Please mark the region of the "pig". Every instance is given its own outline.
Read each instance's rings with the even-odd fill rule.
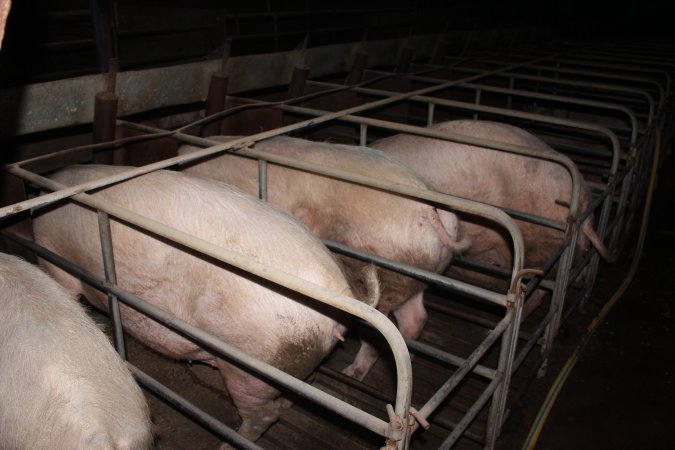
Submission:
[[[321,238],[339,242],[358,249],[433,272],[444,271],[454,253],[461,252],[468,244],[458,236],[457,219],[454,214],[415,200],[379,190],[270,163],[267,170],[269,202],[282,208],[301,220],[315,234]],[[256,149],[277,155],[299,159],[327,167],[351,172],[422,189],[427,187],[416,174],[399,162],[381,152],[367,148],[318,142],[283,136],[256,143]],[[386,315],[393,312],[402,336],[412,339],[419,337],[427,317],[423,302],[424,283],[393,271],[377,268],[381,288],[378,309]],[[225,154],[214,158],[184,164],[183,170],[193,175],[220,180],[236,186],[249,193],[258,193],[258,170],[256,160]],[[342,372],[360,380],[366,376],[378,357],[375,347],[362,339],[362,345],[354,361]],[[361,273],[364,262],[349,257],[342,257],[350,284],[358,295],[362,295],[363,277]],[[187,154],[199,149],[193,146],[184,145],[179,148],[179,154]],[[225,142],[236,137],[220,136],[214,138]]]
[[[419,174],[430,187],[441,192],[565,222],[569,214],[572,186],[569,172],[561,165],[553,162],[454,142],[411,135],[399,134],[375,141],[371,145],[404,163]],[[509,238],[502,229],[468,216],[461,219],[460,228],[473,243],[466,253],[467,258],[501,268],[511,268],[513,258]],[[551,148],[537,137],[517,127],[495,122],[471,120],[457,120],[434,124],[432,129],[553,152]],[[524,267],[541,267],[563,242],[563,232],[516,219],[523,236],[525,246]],[[588,250],[591,242],[603,258],[609,261],[615,259],[592,228],[592,216],[583,222],[577,245],[581,252]],[[451,273],[472,281],[477,281],[491,289],[504,290],[507,285],[491,277],[479,275],[453,267]],[[580,197],[580,211],[584,211],[590,201],[590,190],[584,185]],[[543,293],[539,292],[527,312],[539,302]]]
[[[331,308],[237,271],[232,271],[229,266],[172,245],[112,219],[111,229],[118,285],[157,307],[213,335],[227,343],[298,378],[307,378],[344,333],[345,318]],[[228,185],[171,171],[157,171],[96,192],[93,196],[105,200],[192,235],[341,294],[353,297],[343,273],[330,252],[298,222],[287,214]],[[254,441],[279,417],[280,408],[288,405],[274,387],[129,308],[121,305],[121,313],[125,330],[151,348],[171,358],[203,362],[218,368],[233,402],[242,420],[239,435]],[[102,277],[103,270],[96,213],[71,203],[53,208],[34,218],[34,235],[38,243]],[[50,177],[63,185],[73,185],[123,172],[130,168],[98,165],[69,166]],[[106,296],[52,265],[41,262],[70,292],[82,294],[98,308],[105,307]]]
[[[0,344],[0,449],[96,449],[137,450],[151,448],[152,437],[148,408],[142,393],[125,364],[112,347],[108,339],[71,295],[38,267],[15,256],[0,253]]]

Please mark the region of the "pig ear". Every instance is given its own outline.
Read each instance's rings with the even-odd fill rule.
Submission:
[[[364,299],[365,303],[374,308],[376,308],[379,302],[380,294],[380,284],[376,266],[374,264],[370,264],[363,267],[361,271],[363,275],[366,289],[366,295]]]

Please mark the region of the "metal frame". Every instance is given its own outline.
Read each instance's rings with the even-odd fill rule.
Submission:
[[[552,161],[568,169],[573,187],[570,216],[582,220],[602,203],[599,231],[623,226],[636,202],[627,200],[629,189],[641,186],[643,169],[635,166],[634,150],[644,147],[648,153],[654,124],[662,122],[670,92],[669,73],[665,72],[666,88],[661,88],[658,104],[643,90],[603,83],[586,83],[512,73],[518,68],[534,68],[547,61],[563,61],[574,53],[567,47],[563,53],[547,53],[534,59],[486,71],[453,66],[449,69],[473,74],[460,80],[443,80],[434,76],[441,67],[430,65],[418,74],[390,74],[433,84],[429,87],[401,94],[365,87],[368,81],[352,87],[311,81],[312,85],[336,88],[286,101],[272,102],[229,96],[230,100],[248,103],[240,109],[263,106],[310,118],[224,143],[187,134],[186,130],[237,111],[226,111],[170,131],[119,119],[116,125],[143,133],[136,137],[61,151],[55,156],[87,150],[111,148],[140,140],[165,137],[206,147],[200,151],[135,168],[118,175],[66,188],[25,169],[34,162],[55,157],[51,154],[14,164],[5,170],[31,183],[55,192],[0,208],[0,220],[66,199],[94,208],[98,213],[105,274],[103,280],[28,241],[11,237],[42,257],[78,275],[98,289],[108,293],[116,349],[125,357],[118,302],[131,306],[181,334],[188,336],[215,353],[225,356],[388,439],[387,448],[407,449],[411,432],[420,425],[470,372],[488,379],[489,384],[439,448],[452,448],[487,402],[492,399],[484,445],[493,449],[503,421],[511,376],[538,343],[547,353],[562,319],[567,288],[582,270],[571,268],[574,248],[579,231],[579,220],[565,223],[465,200],[427,190],[402,186],[252,149],[257,141],[296,131],[308,130],[321,124],[350,123],[359,125],[359,141],[366,144],[370,127],[460,142]],[[457,370],[419,410],[411,409],[411,366],[405,342],[390,321],[381,314],[351,298],[340,295],[148,219],[143,216],[87,195],[88,191],[190,161],[214,156],[227,152],[259,160],[260,197],[266,199],[266,170],[268,164],[278,164],[436,204],[453,211],[469,212],[500,224],[513,237],[514,259],[510,278],[512,289],[503,295],[327,241],[326,245],[334,251],[360,258],[463,294],[505,307],[505,315],[466,359],[419,342],[406,342],[409,348],[457,366]],[[116,286],[109,222],[110,216],[266,279],[361,318],[385,336],[392,349],[397,365],[396,406],[387,408],[388,422],[366,413],[242,353],[202,331],[180,321]],[[403,102],[420,102],[428,105],[427,122],[432,122],[436,105],[472,112],[483,112],[604,134],[613,145],[608,182],[589,211],[577,211],[582,178],[569,158],[525,148],[356,115]],[[521,289],[523,241],[511,216],[564,231],[566,241],[546,265],[549,271],[558,261],[555,283],[532,279],[527,291],[542,284],[554,289],[550,308],[532,333],[519,332],[524,295]],[[631,123],[629,156],[620,168],[620,141],[609,128],[587,123],[480,105],[480,91],[557,101],[562,104],[592,106],[626,113]],[[623,103],[608,103],[576,96],[572,98],[557,94],[542,94],[472,82],[494,76],[533,81],[539,86],[546,84],[610,91],[621,102],[637,95],[646,104],[647,115],[641,117]],[[225,438],[245,448],[261,448],[241,439],[236,433],[135,368],[131,368],[141,383]],[[334,112],[294,105],[302,101],[341,90],[384,98]],[[433,94],[451,87],[475,89],[476,104],[433,98]],[[479,364],[482,357],[501,338],[501,347],[496,370]],[[86,113],[76,119],[22,127],[23,132],[91,120]],[[306,50],[320,53],[340,51],[353,55],[367,47],[346,45]],[[130,87],[146,74],[164,79],[174,69],[129,74]],[[287,67],[299,57],[297,51],[281,55],[281,67]],[[194,67],[199,78],[217,66],[211,62]],[[157,103],[151,99],[121,111],[141,110]],[[641,141],[636,142],[640,117],[647,121]],[[186,96],[180,94],[172,100],[181,103],[194,98],[194,90]],[[346,68],[345,59],[337,66],[323,67],[324,73]],[[272,85],[287,81],[286,73],[276,74]],[[613,201],[616,209],[614,223],[607,228]],[[48,92],[63,83],[44,84]],[[621,182],[622,188],[617,199],[613,188]],[[597,256],[592,257],[591,266],[597,268]],[[518,339],[527,341],[518,351]],[[122,90],[122,98],[135,91]]]

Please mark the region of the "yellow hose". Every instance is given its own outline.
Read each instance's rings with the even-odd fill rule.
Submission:
[[[543,426],[560,392],[579,357],[593,333],[621,297],[632,281],[637,271],[645,240],[649,215],[650,211],[660,155],[661,133],[657,127],[655,137],[655,148],[644,210],[643,212],[637,249],[627,277],[621,285],[587,327],[584,337],[571,356],[564,365],[556,378],[543,403],[532,426],[522,449],[527,450],[534,449]]]

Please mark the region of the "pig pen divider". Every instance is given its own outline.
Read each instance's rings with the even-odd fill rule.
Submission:
[[[17,164],[14,168],[10,169],[10,172],[28,179],[35,183],[40,184],[40,180],[43,183],[47,183],[42,178],[42,180],[35,176],[30,175],[30,174],[22,169],[17,167],[21,164]],[[474,358],[477,362],[480,357],[485,350],[490,346],[484,346],[481,352],[476,354]],[[503,327],[513,322],[509,313],[505,319],[504,325]],[[505,219],[507,223],[511,220],[498,210],[496,210],[497,215],[503,215],[502,219],[506,218]],[[512,361],[512,357],[510,358],[503,358],[507,362]],[[499,336],[503,330],[499,329],[501,330],[493,336]],[[515,254],[519,256],[521,252],[516,250]],[[454,376],[454,379],[460,380],[461,377]],[[79,199],[83,194],[78,194],[76,198]],[[511,229],[517,231],[517,227],[516,229],[514,224]],[[514,241],[518,241],[519,237],[514,237]],[[468,417],[464,420],[469,421],[473,420]],[[506,303],[503,301],[498,303],[503,305]],[[468,368],[471,369],[475,363]],[[440,201],[437,197],[436,200],[437,202]],[[50,187],[54,188],[57,186],[52,186]],[[118,213],[115,215],[119,215],[119,212],[115,211]],[[508,348],[506,345],[504,348]],[[507,370],[507,373],[511,371]],[[123,297],[119,297],[121,298],[126,299]]]
[[[397,394],[395,414],[398,420],[408,420],[411,387],[410,360],[403,340],[395,326],[382,314],[358,301],[332,292],[317,285],[289,275],[278,269],[263,265],[243,256],[214,245],[109,203],[101,201],[86,194],[75,194],[74,200],[177,243],[266,279],[327,304],[345,311],[366,321],[380,331],[390,344],[397,366]],[[328,409],[361,425],[381,435],[403,443],[407,442],[407,427],[395,429],[395,424],[389,424],[294,378],[277,369],[253,358],[212,336],[160,310],[115,286],[114,286],[72,265],[69,267],[96,287],[114,295],[122,301],[174,330],[179,330],[209,348],[243,365],[293,391],[320,404]],[[13,169],[11,172],[47,189],[58,189],[63,186],[20,169]],[[65,261],[58,261],[65,266]]]
[[[514,238],[514,242],[518,242],[520,240],[519,236],[519,232],[517,228],[505,214],[500,211],[495,209],[495,214],[507,223],[511,223],[511,232],[515,234]],[[22,163],[18,163],[9,171],[17,175],[21,175],[25,178],[31,179],[35,183],[39,183],[38,179],[34,176],[29,175],[27,172],[19,168]],[[434,197],[433,195],[429,194],[429,198],[439,203],[443,202],[445,196],[442,196],[439,194]],[[129,172],[130,172],[134,175],[137,175],[141,173],[144,173],[148,170],[141,168],[141,170],[132,170],[126,173],[126,177],[130,176]],[[522,250],[515,249],[517,250],[513,254],[517,257],[515,267],[518,267],[519,265],[517,261],[522,260],[521,256]],[[117,177],[117,180],[108,180],[104,183],[99,182],[94,184],[99,186],[107,184],[110,182],[116,182],[125,177]],[[87,188],[73,189],[71,188],[69,193],[76,191],[80,192],[86,189],[90,189],[96,187],[90,183],[90,184]],[[507,317],[505,324],[507,325],[513,322],[510,313]],[[503,360],[508,363],[508,362],[512,361],[513,357],[504,357]],[[479,208],[490,210],[490,207],[486,207],[482,205],[478,205],[478,209]],[[480,353],[479,352],[475,358],[476,362],[480,357]],[[498,302],[503,305],[507,302],[502,300],[503,301]],[[458,203],[470,203],[472,202],[460,201]],[[517,333],[509,333],[513,336],[517,336]],[[508,349],[509,345],[504,345],[504,349]],[[506,369],[505,372],[510,374],[510,370]],[[504,408],[494,408],[498,413],[498,410]],[[467,416],[466,420],[470,422],[471,418],[470,420]],[[489,347],[484,346],[484,350]],[[462,208],[457,205],[453,206]],[[454,377],[458,380],[460,378]],[[510,339],[514,339],[512,336]],[[187,157],[183,159],[188,159]],[[472,208],[467,208],[470,210]],[[505,391],[505,386],[503,390]],[[514,303],[514,301],[511,302]]]

